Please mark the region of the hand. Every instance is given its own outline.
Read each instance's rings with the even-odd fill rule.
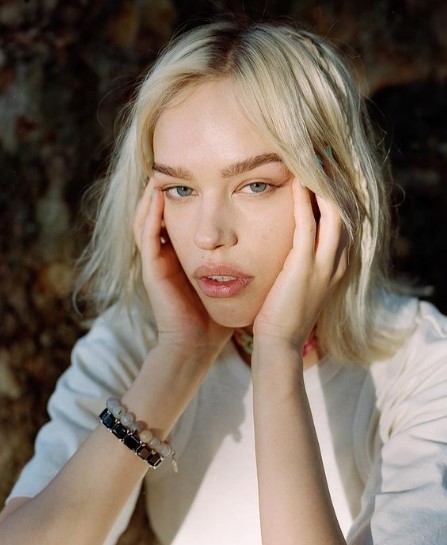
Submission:
[[[203,349],[206,356],[211,354],[214,359],[232,334],[232,330],[218,325],[212,320],[185,274],[167,234],[163,227],[164,194],[149,182],[137,207],[133,228],[135,241],[141,255],[143,280],[155,317],[158,330],[159,344],[165,343],[171,347],[176,346],[189,351]]]
[[[254,323],[253,330],[255,338],[266,338],[278,340],[296,348],[301,353],[303,346],[333,290],[345,273],[348,260],[348,237],[339,213],[335,205],[324,198],[316,195],[295,180],[293,186],[295,229],[292,248]],[[313,207],[318,207],[319,221],[315,218]]]

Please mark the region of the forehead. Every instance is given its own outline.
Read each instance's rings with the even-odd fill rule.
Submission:
[[[193,161],[200,157],[212,157],[214,161],[219,161],[220,167],[247,157],[275,151],[262,133],[246,115],[239,102],[235,88],[229,79],[203,82],[196,86],[184,89],[160,115],[154,131],[154,153],[156,162],[172,161],[175,157]]]

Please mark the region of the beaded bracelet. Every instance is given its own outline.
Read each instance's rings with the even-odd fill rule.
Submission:
[[[106,407],[99,416],[99,418],[105,427],[133,452],[144,461],[153,469],[158,468],[166,458],[171,457],[174,471],[178,471],[177,464],[175,458],[175,452],[171,445],[155,437],[142,421],[137,421],[132,413],[128,412],[126,407],[116,398],[109,398],[106,403]]]

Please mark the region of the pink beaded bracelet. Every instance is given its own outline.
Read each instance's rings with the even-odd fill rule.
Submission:
[[[158,468],[166,458],[171,457],[174,471],[178,471],[174,450],[170,444],[155,437],[142,421],[137,421],[132,413],[128,412],[126,407],[116,398],[109,398],[106,403],[106,407],[99,416],[99,418],[106,428],[133,452],[154,469]]]

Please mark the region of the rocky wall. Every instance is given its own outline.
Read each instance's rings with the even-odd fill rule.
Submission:
[[[364,76],[366,91],[374,100],[373,114],[388,131],[396,185],[394,193],[395,215],[402,229],[394,244],[395,275],[413,279],[421,295],[428,297],[447,313],[447,292],[444,279],[447,268],[445,255],[447,187],[446,172],[447,156],[446,103],[447,51],[447,5],[444,1],[390,0],[365,2],[293,0],[198,1],[174,0],[0,0],[0,455],[0,503],[5,498],[23,464],[29,459],[36,430],[47,420],[45,405],[57,378],[68,364],[72,345],[85,329],[84,319],[73,310],[71,296],[74,278],[73,264],[88,235],[88,226],[78,227],[81,194],[104,170],[115,132],[115,118],[132,93],[136,78],[153,60],[177,27],[186,28],[227,12],[263,17],[283,15],[331,38],[345,50]],[[121,544],[135,545],[150,542],[141,502]]]

